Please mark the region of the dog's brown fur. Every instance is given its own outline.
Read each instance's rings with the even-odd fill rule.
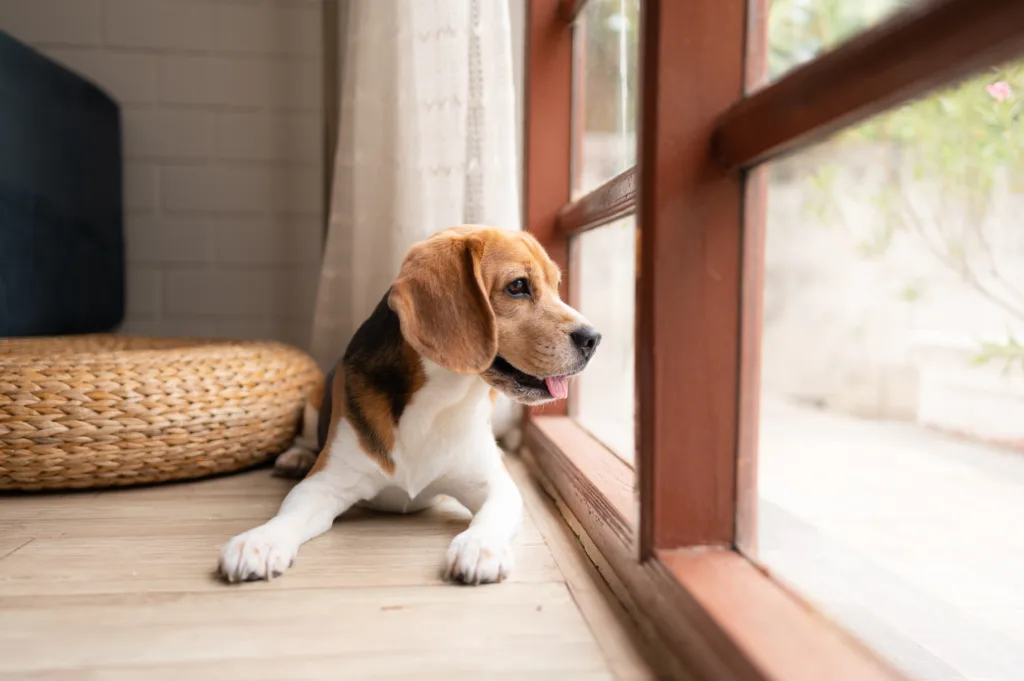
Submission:
[[[398,420],[425,380],[421,356],[457,373],[479,374],[496,389],[510,391],[510,379],[490,369],[498,353],[523,371],[544,377],[565,368],[569,354],[576,352],[567,342],[567,333],[577,321],[558,298],[560,272],[534,237],[522,232],[468,226],[445,230],[413,247],[406,257],[393,287],[353,338],[345,354],[334,369],[327,399],[321,401],[320,419],[330,418],[329,427],[320,429],[320,447],[331,441],[336,424],[344,418],[356,429],[362,449],[390,475],[395,470],[391,456]],[[509,298],[504,287],[520,277],[529,280],[530,300]],[[309,474],[324,468],[326,456],[320,455]]]
[[[455,372],[483,374],[486,381],[494,379],[486,373],[498,352],[521,370],[540,377],[556,373],[566,365],[566,357],[577,352],[566,341],[568,331],[579,322],[557,296],[561,273],[534,237],[526,233],[493,228],[459,227],[443,231],[410,250],[388,301],[400,317],[404,336],[419,353]],[[503,293],[506,285],[519,278],[527,278],[532,294],[529,300],[513,300]]]

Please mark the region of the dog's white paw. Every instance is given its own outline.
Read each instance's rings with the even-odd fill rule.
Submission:
[[[267,526],[262,526],[237,536],[228,542],[222,549],[218,567],[219,573],[229,582],[269,580],[280,575],[290,567],[298,551],[298,543],[278,530]]]
[[[447,552],[445,579],[457,580],[467,584],[475,584],[499,582],[507,578],[513,567],[513,555],[510,544],[506,540],[490,536],[485,528],[470,528],[454,538]]]

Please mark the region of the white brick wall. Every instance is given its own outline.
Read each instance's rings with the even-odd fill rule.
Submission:
[[[321,6],[319,0],[0,0],[0,28],[104,87],[121,103],[124,126],[126,234],[128,250],[128,309],[125,332],[279,339],[307,346],[321,250]]]

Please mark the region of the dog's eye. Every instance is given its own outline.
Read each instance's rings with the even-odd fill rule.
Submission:
[[[528,283],[526,278],[520,278],[508,284],[505,288],[506,293],[513,297],[524,297],[529,296],[530,293]]]

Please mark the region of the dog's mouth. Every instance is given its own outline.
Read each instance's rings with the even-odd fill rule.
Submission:
[[[555,399],[565,399],[568,395],[568,379],[573,373],[557,376],[540,377],[531,375],[518,369],[501,356],[497,356],[489,369],[500,374],[514,382],[520,389],[537,392]]]

